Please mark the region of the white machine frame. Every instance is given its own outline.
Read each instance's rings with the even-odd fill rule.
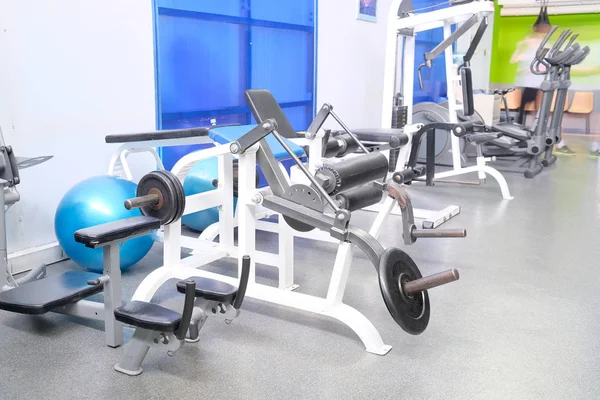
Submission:
[[[457,5],[442,9],[401,18],[396,15],[402,0],[393,0],[388,17],[387,30],[383,96],[382,127],[387,128],[391,126],[393,100],[396,89],[396,69],[398,50],[398,38],[400,30],[412,30],[413,36],[407,35],[401,50],[404,66],[402,91],[404,98],[404,103],[408,108],[408,124],[412,124],[413,95],[416,33],[442,27],[444,32],[444,40],[452,34],[451,25],[462,23],[474,15],[480,18],[494,14],[494,3],[486,0],[475,0],[466,4]],[[473,166],[463,167],[461,163],[459,138],[451,134],[451,140],[453,163],[453,170],[435,173],[435,179],[441,179],[476,172],[481,183],[485,182],[486,174],[491,175],[499,184],[502,197],[506,199],[512,199],[508,185],[503,175],[497,170],[485,164],[490,160],[483,157],[477,157],[477,164]],[[450,122],[458,122],[457,112],[462,105],[458,103],[453,87],[460,78],[455,69],[453,63],[452,47],[445,48],[445,61],[446,77],[448,85],[448,102]]]
[[[352,244],[331,238],[330,233],[321,231],[299,232],[292,229],[280,215],[277,223],[260,220],[275,213],[260,206],[263,194],[270,192],[269,188],[255,189],[254,184],[256,177],[256,145],[238,157],[238,200],[235,215],[233,208],[233,158],[228,145],[221,145],[191,153],[181,158],[171,170],[183,182],[194,164],[211,157],[218,157],[218,189],[186,197],[185,215],[213,207],[219,207],[219,222],[208,227],[199,238],[182,236],[181,218],[165,227],[161,239],[164,243],[164,265],[155,270],[144,279],[135,292],[132,300],[150,301],[158,289],[170,279],[184,279],[194,276],[211,278],[236,285],[238,279],[200,269],[203,266],[223,258],[237,258],[241,269],[241,255],[250,255],[252,262],[246,296],[296,309],[334,318],[350,327],[360,338],[368,352],[384,356],[392,347],[384,343],[377,329],[363,313],[343,303],[343,297],[352,262]],[[294,237],[299,237],[336,243],[338,247],[327,294],[324,298],[292,291],[298,287],[294,282]],[[119,169],[130,171],[126,165],[126,155],[148,149],[148,142],[134,142],[121,145],[113,157],[109,172],[114,173]],[[276,255],[256,250],[255,237],[257,229],[278,233],[279,249]],[[255,263],[276,267],[279,271],[279,281],[277,287],[257,283]],[[382,209],[372,223],[369,234],[377,238],[396,201],[390,198],[385,200]],[[297,144],[310,146],[310,154],[321,154],[323,130],[313,139],[293,139]],[[187,139],[153,141],[152,145],[163,146],[187,144]],[[309,170],[313,171],[321,165],[322,159],[318,157],[309,158]],[[190,256],[181,259],[181,248],[189,248],[193,250]],[[234,229],[237,225],[238,231],[238,245],[234,245]],[[213,241],[218,234],[219,242]],[[198,143],[197,137],[193,142]]]

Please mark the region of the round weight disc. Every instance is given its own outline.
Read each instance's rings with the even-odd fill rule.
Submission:
[[[411,258],[404,252],[396,248],[390,248],[385,251],[380,260],[379,273],[379,282],[381,291],[388,310],[394,319],[401,328],[408,333],[415,335],[422,333],[426,328],[428,324],[430,316],[430,305],[427,291],[408,296],[404,294],[401,288],[402,282],[418,279],[422,276],[417,266]]]
[[[177,177],[176,175],[171,172],[166,170],[162,170],[163,175],[171,180],[174,188],[175,188],[177,194],[176,199],[176,212],[172,221],[168,222],[171,223],[182,217],[185,209],[185,200],[186,202],[185,194],[182,183]]]
[[[323,212],[323,203],[317,191],[308,186],[300,184],[289,186],[289,189],[281,196],[286,199],[316,211]],[[307,232],[313,230],[315,227],[297,220],[291,217],[284,215],[285,221],[294,229],[301,232]]]
[[[142,177],[138,185],[137,192],[138,197],[153,193],[160,193],[161,200],[157,206],[147,206],[141,207],[141,211],[144,215],[156,218],[160,220],[162,225],[166,225],[170,223],[174,220],[177,213],[178,200],[177,199],[177,189],[169,177],[165,176],[161,171],[152,171]]]
[[[165,179],[169,180],[176,195],[175,194],[174,200],[172,204],[173,208],[172,215],[172,219],[164,224],[167,225],[173,223],[177,218],[177,216],[180,212],[180,194],[178,189],[177,180],[175,176],[170,172],[166,170],[159,170],[159,172]]]

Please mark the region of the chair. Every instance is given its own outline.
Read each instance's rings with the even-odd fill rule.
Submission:
[[[510,92],[509,92],[505,95],[506,101],[508,108],[509,111],[513,111],[518,109],[520,106],[520,104],[522,96],[522,91],[520,90],[515,90]],[[505,109],[504,104],[504,102],[501,102],[501,109],[503,110]]]
[[[568,113],[573,114],[585,114],[586,118],[586,134],[590,133],[590,116],[593,111],[594,107],[594,92],[575,92],[573,96],[572,102],[570,106],[567,110]]]

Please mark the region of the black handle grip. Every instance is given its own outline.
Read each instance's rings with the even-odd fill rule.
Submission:
[[[465,135],[473,130],[474,124],[472,121],[467,121],[469,122],[464,122],[456,124],[453,128],[452,130],[454,135],[458,137],[461,137]]]
[[[178,330],[174,333],[178,340],[183,340],[185,337],[189,328],[193,311],[195,299],[195,294],[196,282],[190,279],[186,281],[186,288],[185,293],[184,304],[181,321]]]
[[[400,184],[408,183],[421,176],[425,175],[426,171],[426,167],[419,167],[415,168],[409,168],[402,171],[395,172],[393,175],[393,181]]]
[[[244,255],[242,259],[242,270],[240,278],[240,282],[238,287],[238,291],[232,305],[236,309],[240,308],[244,299],[248,283],[250,273],[250,269],[251,261],[250,256]]]

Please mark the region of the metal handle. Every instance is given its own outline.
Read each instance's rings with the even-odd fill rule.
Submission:
[[[465,229],[412,229],[412,236],[415,238],[465,238],[467,233]]]
[[[158,195],[154,194],[149,194],[147,195],[133,198],[125,201],[124,205],[127,210],[131,210],[133,208],[140,208],[148,206],[155,206],[159,203],[160,199]]]
[[[406,295],[413,295],[429,289],[449,283],[455,281],[459,279],[459,273],[456,269],[452,269],[439,273],[435,274],[425,277],[407,282],[402,285],[402,289]]]
[[[421,72],[421,69],[426,66],[426,64],[422,64],[418,67],[417,72],[419,87],[421,89],[423,89],[423,84]]]

